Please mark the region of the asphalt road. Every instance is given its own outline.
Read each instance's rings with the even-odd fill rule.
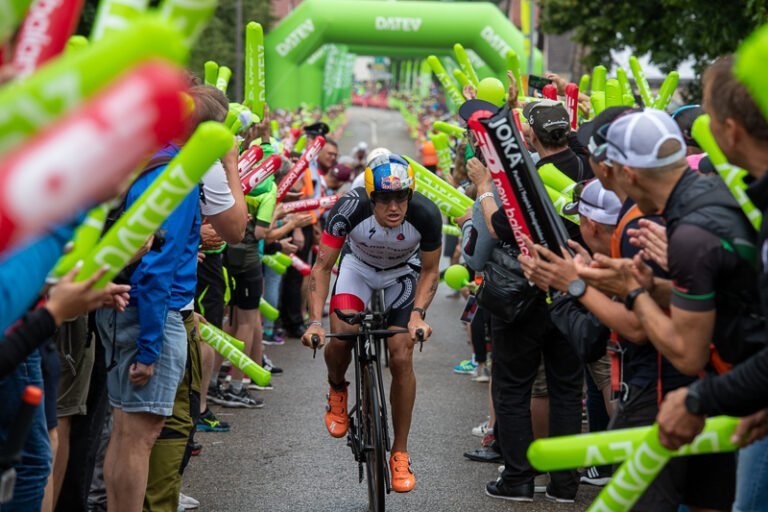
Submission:
[[[204,445],[202,455],[194,458],[185,475],[183,491],[201,501],[201,511],[269,511],[362,512],[367,509],[366,486],[357,482],[357,466],[344,440],[332,439],[326,432],[323,421],[326,387],[325,365],[321,356],[314,360],[310,351],[291,338],[284,346],[267,347],[267,353],[286,373],[273,379],[275,390],[257,393],[267,402],[265,408],[257,410],[232,410],[213,406],[217,416],[233,425],[230,433],[200,433],[196,439]],[[532,504],[517,504],[487,497],[484,492],[485,484],[497,477],[497,465],[467,461],[462,452],[479,447],[479,439],[470,435],[471,429],[485,419],[487,414],[487,385],[473,382],[469,378],[452,372],[453,365],[471,354],[465,330],[459,320],[464,300],[447,297],[449,290],[442,284],[427,317],[434,329],[433,339],[414,358],[418,389],[409,447],[417,482],[416,488],[409,494],[387,496],[387,509],[393,511],[507,511],[584,510],[596,494],[595,489],[581,488],[576,505],[558,505],[547,502],[538,494]],[[348,154],[358,141],[366,140],[371,148],[382,145],[398,152],[413,153],[415,147],[397,113],[356,108],[349,111],[350,121],[341,142],[341,154]]]

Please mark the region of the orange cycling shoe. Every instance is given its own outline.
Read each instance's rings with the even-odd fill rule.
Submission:
[[[411,461],[407,452],[401,451],[393,452],[390,458],[391,485],[393,491],[403,493],[411,491],[415,485],[415,477],[411,468]]]
[[[348,393],[346,385],[343,391],[334,390],[333,387],[329,387],[329,392],[327,396],[328,402],[326,406],[325,422],[328,432],[335,438],[340,438],[346,435],[349,423],[349,418],[347,410],[347,401]]]

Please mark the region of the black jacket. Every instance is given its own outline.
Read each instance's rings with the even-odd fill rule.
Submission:
[[[553,300],[549,308],[550,320],[569,342],[579,358],[584,364],[596,361],[606,354],[606,348],[610,335],[610,330],[606,327],[590,312],[583,307],[578,301],[567,295],[563,295]]]
[[[0,379],[4,378],[9,375],[35,350],[46,341],[52,337],[56,329],[55,321],[48,310],[44,308],[38,308],[24,316],[18,325],[0,343]]]

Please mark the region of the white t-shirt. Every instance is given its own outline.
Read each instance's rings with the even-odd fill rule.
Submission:
[[[361,187],[365,187],[365,174],[366,173],[362,172],[357,176],[355,177],[350,188],[353,189]]]
[[[226,173],[222,164],[220,161],[216,161],[206,174],[202,177],[203,193],[203,198],[200,203],[202,215],[206,217],[216,215],[231,208],[235,203],[231,190],[228,183]]]

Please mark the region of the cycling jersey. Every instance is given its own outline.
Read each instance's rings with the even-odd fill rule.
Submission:
[[[401,267],[411,263],[419,265],[419,251],[433,251],[441,247],[442,231],[442,218],[436,205],[418,192],[414,193],[402,224],[394,228],[383,227],[375,219],[371,202],[364,188],[356,188],[341,197],[330,211],[327,224],[322,237],[322,242],[331,247],[342,248],[346,241],[350,253],[363,263],[377,270],[386,270]]]

